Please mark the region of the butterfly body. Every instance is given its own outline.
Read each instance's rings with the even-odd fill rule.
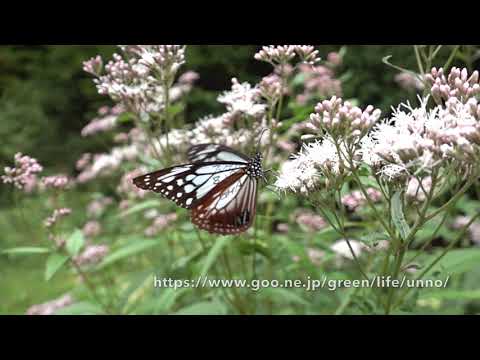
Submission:
[[[189,164],[181,165],[157,171],[134,179],[134,184],[141,189],[156,192],[173,201],[179,206],[191,210],[191,220],[199,228],[216,234],[229,235],[242,233],[252,225],[255,216],[258,179],[265,177],[262,167],[262,155],[258,152],[254,157],[250,158],[224,145],[208,144],[203,144],[192,147],[188,152]]]

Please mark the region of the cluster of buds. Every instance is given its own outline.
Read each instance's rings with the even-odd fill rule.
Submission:
[[[185,45],[121,45],[120,47],[124,52],[138,56],[138,63],[145,66],[152,71],[161,83],[171,86],[179,69],[185,62]]]
[[[270,76],[264,77],[260,83],[259,82],[258,88],[262,97],[266,99],[271,106],[274,106],[283,94],[285,94],[286,90],[282,85],[282,81],[279,75],[275,74],[271,74]]]
[[[84,226],[82,230],[83,234],[86,238],[92,238],[96,237],[101,234],[102,228],[101,224],[97,221],[88,221]]]
[[[271,64],[275,67],[278,65],[284,65],[290,63],[297,55],[301,62],[307,63],[312,65],[321,60],[318,56],[318,52],[313,46],[305,45],[283,45],[277,46],[271,45],[269,46],[264,46],[260,51],[255,54],[255,60],[267,62]]]
[[[63,208],[59,209],[55,209],[52,215],[45,220],[43,225],[47,228],[52,228],[60,219],[65,217],[71,214],[72,210],[68,208]]]
[[[79,266],[89,266],[97,264],[101,262],[108,254],[110,250],[107,245],[91,245],[86,247],[84,251],[72,260]]]
[[[89,218],[98,218],[102,216],[109,205],[113,204],[113,199],[110,197],[102,197],[100,198],[95,200],[90,203],[89,204],[86,211]]]
[[[146,105],[150,99],[149,98],[152,94],[152,82],[153,78],[149,75],[149,69],[145,66],[138,63],[138,59],[134,58],[125,61],[122,56],[118,54],[113,54],[113,60],[109,61],[105,67],[105,74],[93,80],[97,86],[99,94],[110,96],[115,102],[123,102],[129,108],[133,108],[139,112],[146,107]]]
[[[98,110],[99,115],[100,116],[94,119],[82,129],[81,134],[84,137],[91,136],[95,134],[104,132],[108,131],[112,129],[116,126],[118,116],[124,112],[124,108],[121,103],[111,108],[107,107],[103,107]]]
[[[443,67],[437,70],[434,66],[429,74],[425,77],[427,82],[431,87],[431,93],[433,98],[437,104],[442,105],[442,100],[446,101],[450,98],[456,98],[465,103],[470,99],[480,94],[479,73],[478,71],[474,71],[470,77],[466,68],[461,69],[454,67],[451,70],[448,76],[445,76]]]
[[[160,215],[156,217],[153,221],[152,225],[145,229],[145,236],[150,237],[154,237],[158,235],[160,233],[173,222],[177,220],[177,214],[173,213],[170,214]]]
[[[313,99],[325,98],[333,96],[341,96],[342,92],[342,86],[341,81],[335,78],[335,75],[333,70],[325,66],[317,66],[301,65],[299,68],[300,72],[299,76],[302,76],[304,79],[303,83],[304,87],[303,93],[297,96],[297,100],[300,104],[304,104]]]
[[[101,75],[103,71],[103,61],[102,57],[98,55],[98,56],[95,57],[83,63],[83,70],[88,73],[96,77],[102,76]]]
[[[45,188],[48,189],[64,190],[65,189],[69,186],[69,181],[70,181],[68,177],[64,175],[57,175],[55,176],[50,176],[42,178],[42,183]]]
[[[310,212],[302,211],[297,214],[295,219],[297,224],[306,229],[310,232],[316,232],[322,230],[328,226],[327,222],[322,217]]]
[[[4,169],[5,173],[1,178],[4,184],[13,184],[16,188],[30,192],[35,186],[37,178],[36,175],[43,171],[43,167],[39,164],[37,160],[28,156],[18,153],[14,156],[15,168],[7,167]]]
[[[350,211],[356,211],[360,207],[366,204],[367,200],[363,193],[363,192],[356,190],[342,197],[341,201],[344,206]],[[367,188],[366,191],[369,199],[374,203],[381,201],[382,196],[381,192],[374,188]]]
[[[310,115],[311,124],[313,129],[318,130],[322,129],[333,137],[337,137],[342,136],[348,138],[348,137],[359,138],[366,134],[376,122],[380,119],[381,111],[370,105],[364,110],[354,106],[348,101],[344,102],[341,98],[334,96],[330,100],[326,100],[318,104],[315,108],[315,113]]]

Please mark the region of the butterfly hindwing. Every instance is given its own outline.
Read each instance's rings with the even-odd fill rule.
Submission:
[[[256,211],[257,181],[243,172],[240,172],[227,179],[203,198],[201,202],[192,207],[191,221],[200,228],[208,231],[212,233],[227,235],[238,234],[244,232],[252,225]]]
[[[202,144],[193,146],[187,151],[188,160],[193,163],[204,162],[226,161],[237,162],[241,162],[248,163],[249,158],[242,154],[229,147],[224,145],[212,144]]]
[[[134,179],[134,184],[141,189],[155,192],[175,202],[177,205],[187,209],[191,208],[218,185],[236,173],[242,171],[246,166],[246,164],[237,162],[209,162],[205,163],[201,163],[181,165],[151,173]]]

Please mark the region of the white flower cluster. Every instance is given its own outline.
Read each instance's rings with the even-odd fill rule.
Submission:
[[[266,105],[259,103],[260,99],[260,90],[256,87],[252,87],[248,82],[241,83],[235,78],[233,78],[231,91],[227,91],[218,97],[218,102],[226,105],[228,116],[224,117],[227,119],[234,119],[239,116],[243,116],[245,115],[255,117],[260,117],[264,115],[266,110]]]
[[[290,160],[284,163],[281,168],[280,173],[275,183],[275,187],[280,190],[307,193],[315,189],[322,179],[323,176],[329,177],[339,175],[345,171],[345,160],[342,155],[338,153],[337,148],[332,138],[327,136],[321,141],[317,141],[307,145],[304,145],[303,149]],[[341,145],[341,151],[344,152],[345,148]]]
[[[420,107],[414,109],[408,104],[402,104],[394,113],[392,118],[377,125],[369,135],[363,139],[361,151],[363,161],[367,164],[378,169],[381,174],[391,179],[403,175],[410,174],[419,170],[428,174],[437,166],[443,165],[444,161],[455,160],[458,165],[472,163],[478,160],[480,140],[480,107],[475,98],[471,98],[465,103],[455,97],[451,97],[446,102],[446,106],[437,106],[431,110],[427,109],[428,98],[421,101]]]

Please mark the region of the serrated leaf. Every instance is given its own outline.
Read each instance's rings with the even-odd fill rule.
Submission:
[[[50,249],[42,247],[19,247],[15,248],[9,249],[1,251],[2,254],[11,255],[23,255],[40,254],[44,254],[49,253],[52,251]]]
[[[69,256],[57,253],[52,253],[48,258],[46,263],[45,278],[46,281],[50,281],[53,277],[65,264],[69,259]]]
[[[402,239],[405,240],[408,236],[410,232],[410,228],[407,222],[406,222],[403,210],[402,197],[402,191],[397,191],[392,198],[392,219],[394,224]]]
[[[131,256],[136,255],[149,249],[153,247],[161,244],[161,242],[157,240],[153,240],[145,239],[146,240],[134,241],[114,251],[104,258],[97,268],[99,270],[119,261]]]
[[[210,250],[206,258],[199,276],[206,276],[208,272],[216,260],[218,256],[224,247],[231,241],[232,237],[228,236],[223,236],[225,237],[220,237],[215,243]]]
[[[66,248],[69,254],[73,256],[76,256],[80,251],[84,245],[85,241],[84,236],[82,231],[77,229],[73,233],[67,240],[66,243]]]

